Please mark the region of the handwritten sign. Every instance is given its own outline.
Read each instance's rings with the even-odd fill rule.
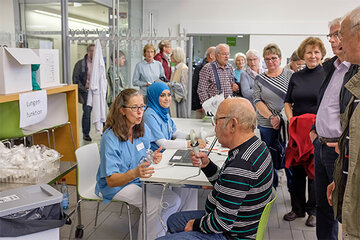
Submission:
[[[47,112],[47,97],[46,90],[42,90],[40,91],[35,91],[27,93],[19,94],[20,119],[20,128],[22,128],[38,123],[42,121],[46,118]]]

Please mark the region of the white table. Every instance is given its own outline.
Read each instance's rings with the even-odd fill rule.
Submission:
[[[142,205],[143,213],[146,213],[146,184],[162,183],[166,183],[174,185],[178,185],[183,184],[192,185],[211,186],[211,184],[201,170],[200,175],[196,176],[199,172],[199,168],[195,167],[179,166],[172,166],[168,164],[169,161],[173,155],[176,151],[176,149],[169,149],[164,151],[162,161],[158,164],[152,166],[155,168],[155,173],[149,178],[139,178],[143,182],[142,193]],[[211,130],[214,128],[211,123],[202,121],[201,119],[187,119],[173,118],[174,121],[178,130],[189,132],[192,128],[196,131],[202,127],[207,130]],[[211,158],[213,162],[221,167],[227,156],[227,152],[221,155],[215,153],[211,153],[209,157]],[[143,214],[143,239],[147,240],[146,235],[146,214]],[[210,144],[214,137],[210,138],[209,139]]]

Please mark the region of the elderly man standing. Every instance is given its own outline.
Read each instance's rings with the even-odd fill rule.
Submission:
[[[250,102],[243,98],[236,97],[222,101],[214,118],[216,137],[223,146],[230,148],[227,159],[221,168],[220,168],[208,158],[206,153],[201,152],[196,155],[192,152],[192,159],[194,167],[201,165],[202,170],[214,187],[208,196],[205,206],[205,211],[190,211],[174,213],[168,220],[168,230],[171,234],[159,239],[180,239],[184,240],[201,239],[255,239],[260,217],[265,206],[272,198],[273,167],[270,154],[264,142],[255,136],[254,131],[256,127],[256,114]]]
[[[344,88],[344,86],[352,76],[356,74],[358,67],[344,60],[344,54],[338,36],[340,29],[341,18],[337,18],[329,22],[329,31],[328,38],[335,56],[323,64],[323,68],[327,74],[323,82],[319,92],[316,123],[315,124],[315,129],[311,131],[310,136],[315,148],[314,154],[315,160],[315,181],[316,203],[316,231],[318,239],[338,239],[338,223],[334,218],[333,209],[328,203],[326,196],[327,187],[333,180],[333,176],[335,161],[338,156],[333,147],[328,147],[327,142],[337,142],[342,132],[340,121],[340,115],[344,113],[347,105],[351,97],[351,93]]]
[[[360,233],[359,223],[360,219],[360,143],[360,129],[359,125],[360,119],[360,105],[358,104],[360,100],[360,71],[345,84],[345,88],[350,92],[352,96],[341,120],[343,132],[339,141],[339,146],[340,152],[335,164],[334,177],[334,182],[328,186],[328,195],[329,205],[333,204],[334,210],[335,218],[343,222],[343,239],[360,239]],[[360,64],[360,6],[347,14],[341,24],[341,29],[338,37],[340,38],[345,60],[353,64]],[[332,189],[334,191],[331,198]]]
[[[201,69],[200,73],[199,84],[197,92],[198,92],[201,104],[202,104],[208,99],[220,93],[224,94],[224,97],[233,96],[233,92],[239,92],[239,86],[235,83],[234,79],[235,79],[233,70],[232,66],[228,63],[230,52],[229,46],[226,44],[218,44],[215,49],[215,56],[216,60],[210,63],[208,63]]]
[[[216,47],[212,46],[207,49],[206,53],[206,57],[201,63],[196,66],[193,73],[192,84],[192,110],[196,111],[196,118],[203,118],[204,116],[204,112],[200,103],[200,99],[198,93],[197,93],[199,82],[199,75],[201,70],[206,64],[211,62],[215,60],[215,48]]]

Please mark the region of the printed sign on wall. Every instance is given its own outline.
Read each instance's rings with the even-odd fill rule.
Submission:
[[[23,128],[40,122],[44,120],[47,114],[47,95],[46,90],[42,90],[40,91],[36,91],[20,94],[19,95],[20,118],[20,128]]]

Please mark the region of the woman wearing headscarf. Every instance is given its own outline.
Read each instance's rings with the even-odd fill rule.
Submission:
[[[147,90],[148,108],[145,112],[144,116],[146,125],[151,129],[152,135],[151,149],[154,151],[161,147],[164,149],[183,149],[190,148],[190,141],[186,139],[189,134],[178,130],[175,125],[169,114],[169,108],[171,101],[171,93],[169,88],[164,82],[158,82],[150,85]],[[197,189],[177,188],[173,188],[173,191],[179,195],[181,199],[181,203],[179,211],[192,210],[197,210]],[[199,138],[200,148],[205,147],[205,144]]]

